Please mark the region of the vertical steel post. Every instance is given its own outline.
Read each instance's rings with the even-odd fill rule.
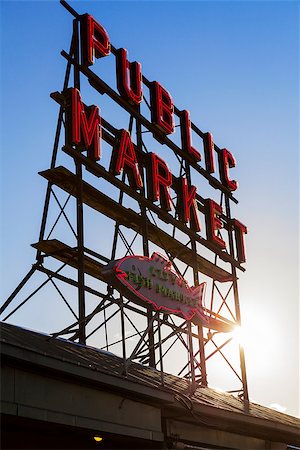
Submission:
[[[158,312],[158,327],[159,351],[160,369],[161,380],[161,384],[164,385],[164,375],[163,360],[162,345],[161,326],[162,325],[161,322],[160,314]]]
[[[57,122],[55,137],[54,141],[51,161],[50,168],[52,169],[55,167],[57,156],[60,136],[62,127],[64,110],[62,106],[60,106],[59,114]],[[39,236],[39,242],[43,240],[45,232],[47,220],[50,201],[52,182],[48,181],[46,193],[41,224]],[[63,85],[63,91],[67,89],[69,81],[71,69],[71,62],[68,61]],[[69,53],[72,55],[74,51],[74,47],[75,37],[73,32]],[[36,258],[38,265],[42,263],[41,251],[37,249]]]
[[[201,374],[201,384],[202,386],[206,386],[208,385],[207,380],[206,361],[205,357],[204,344],[203,329],[202,325],[198,325],[198,344],[200,360]]]
[[[122,342],[122,351],[124,366],[126,370],[126,337],[125,326],[124,307],[123,297],[121,294],[120,299],[120,304],[121,320],[121,324]]]
[[[143,242],[143,252],[144,256],[149,256],[149,248],[148,233],[146,207],[142,204],[140,204],[140,208],[141,212],[143,228],[143,234],[142,238]],[[156,367],[155,352],[155,345],[153,323],[149,330],[148,336],[149,344],[149,365],[154,368]],[[137,146],[141,152],[142,150],[142,129],[140,121],[136,118],[136,126]],[[153,316],[153,312],[151,308],[147,306],[147,317],[148,327],[151,322]],[[145,179],[143,171],[141,174],[143,183],[143,187],[141,193],[144,197],[146,193],[145,190]],[[139,111],[140,113],[140,107],[138,107]]]
[[[207,386],[207,377],[206,364],[204,344],[203,329],[202,325],[197,325],[198,333],[198,345],[200,361],[201,379],[201,386]],[[191,185],[191,173],[190,166],[187,161],[185,165],[186,174],[189,185]],[[197,270],[193,268],[193,272],[194,284],[195,286],[199,285],[199,274]],[[191,238],[191,247],[193,252],[197,255],[197,248],[195,240]],[[194,371],[194,363],[192,359],[192,365]]]
[[[77,160],[75,159],[77,188],[76,205],[77,231],[77,243],[78,265],[78,314],[79,322],[78,337],[80,343],[85,344],[86,342],[85,306],[85,281],[84,270],[85,272],[84,263],[84,227],[83,212],[82,189],[82,164]],[[74,67],[74,87],[80,90],[80,72],[78,68],[79,60],[79,36],[78,29],[79,23],[78,19],[74,19],[73,24],[74,46],[74,57],[76,64]]]
[[[188,320],[187,325],[188,346],[189,362],[191,379],[190,392],[192,394],[193,394],[196,388],[195,366],[194,359],[193,341],[192,332],[192,328],[190,320],[189,322]]]
[[[77,216],[77,241],[78,263],[78,307],[79,329],[79,342],[83,344],[87,343],[86,342],[85,309],[85,298],[84,261],[84,247],[83,214],[82,191],[82,166],[77,160],[76,162],[77,192],[76,208]]]
[[[239,345],[240,363],[242,383],[243,387],[243,397],[245,409],[248,410],[249,404],[249,398],[247,382],[246,369],[244,349],[240,343]],[[233,287],[235,307],[237,325],[241,326],[241,318],[239,297],[238,286],[235,266],[231,263],[231,267],[233,278]],[[231,224],[231,220],[230,201],[228,195],[225,195],[225,199],[226,215],[229,220],[228,232],[229,240],[229,245],[230,255],[234,258],[235,256],[234,251],[234,247],[233,234]]]

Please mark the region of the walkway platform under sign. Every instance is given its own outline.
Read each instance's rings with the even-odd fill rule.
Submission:
[[[220,282],[232,281],[232,274],[214,264],[205,258],[199,255],[195,256],[193,251],[161,229],[155,226],[149,221],[147,223],[147,229],[149,240],[168,251],[174,258],[178,257],[180,260],[204,274]],[[124,207],[86,182],[82,182],[82,199],[85,204],[99,212],[104,214],[118,223],[132,229],[139,234],[143,234],[143,221],[141,216],[136,212],[129,208]],[[71,195],[76,196],[77,188],[77,183],[76,176],[66,168],[62,166],[39,173],[45,178]]]

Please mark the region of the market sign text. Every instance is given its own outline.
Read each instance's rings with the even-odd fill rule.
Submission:
[[[175,179],[164,160],[155,153],[150,153],[141,155],[134,143],[128,130],[122,129],[117,132],[113,148],[109,171],[116,176],[124,172],[127,176],[130,187],[138,192],[144,189],[142,172],[145,166],[146,172],[147,198],[153,202],[159,202],[161,208],[167,212],[172,210],[173,206],[171,188],[177,193],[177,201],[176,208],[179,220],[187,224],[194,232],[200,232],[201,228],[196,197],[197,188],[189,183],[186,177]],[[73,146],[81,150],[87,150],[87,157],[95,162],[101,160],[101,142],[102,136],[101,117],[99,108],[93,105],[89,106],[84,105],[79,89],[69,87],[63,94],[66,116],[66,145]],[[122,48],[115,50],[116,62],[117,86],[120,96],[137,109],[143,100],[143,76],[140,62],[129,62],[126,49]],[[87,14],[81,16],[81,66],[88,67],[94,64],[96,58],[107,57],[111,52],[111,44],[107,31],[91,16]],[[151,122],[164,137],[175,132],[174,116],[174,103],[171,95],[158,81],[152,81],[149,86],[150,94]],[[235,158],[227,148],[221,149],[216,152],[212,134],[208,132],[203,134],[203,142],[205,169],[208,174],[215,174],[215,154],[217,153],[220,181],[227,194],[237,190],[238,182],[230,178],[230,169],[236,166]],[[212,199],[205,199],[205,223],[207,240],[219,251],[226,250],[226,243],[218,232],[223,226],[221,206]],[[198,164],[202,159],[201,153],[193,146],[190,114],[186,109],[178,113],[180,120],[181,146],[187,160],[193,164]],[[237,220],[227,218],[227,222],[234,232],[236,247],[236,257],[239,262],[246,262],[244,236],[247,232],[247,227]]]

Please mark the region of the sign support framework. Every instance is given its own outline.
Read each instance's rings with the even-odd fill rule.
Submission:
[[[200,386],[207,386],[207,363],[218,356],[225,364],[237,382],[238,387],[229,391],[236,393],[242,398],[247,409],[249,401],[244,351],[239,345],[239,365],[237,369],[225,353],[226,347],[232,344],[233,338],[227,333],[241,323],[237,274],[237,269],[244,270],[237,256],[239,250],[231,216],[230,201],[236,202],[231,191],[206,170],[195,164],[194,160],[186,157],[182,149],[145,118],[139,105],[133,105],[118,94],[85,65],[81,61],[79,48],[83,46],[79,29],[82,18],[69,4],[61,0],[61,4],[74,16],[73,33],[69,53],[61,52],[67,63],[62,93],[55,93],[50,96],[60,104],[50,169],[40,174],[48,180],[38,244],[33,244],[37,251],[35,264],[0,309],[1,314],[5,313],[4,322],[13,315],[47,284],[51,284],[74,318],[73,322],[62,330],[53,333],[52,337],[64,336],[83,345],[100,330],[104,337],[103,349],[110,351],[119,346],[124,362],[124,376],[134,360],[160,370],[162,386],[166,359],[179,344],[188,358],[177,373],[190,380],[190,395]],[[133,189],[129,179],[130,170],[124,170],[119,178],[97,162],[86,156],[68,141],[67,105],[64,94],[69,88],[72,69],[73,73],[73,89],[80,91],[81,77],[86,77],[90,85],[102,95],[106,95],[129,113],[128,134],[133,139],[135,129],[135,149],[140,161],[145,161],[149,154],[143,133],[152,133],[153,137],[173,151],[180,166],[179,177],[173,177],[174,182],[186,178],[188,186],[192,186],[192,170],[204,176],[214,188],[221,191],[220,205],[225,207],[225,213],[219,214],[228,235],[228,251],[223,251],[208,239],[204,239],[193,229],[191,219],[189,228],[180,218],[180,208],[176,207],[173,217],[166,208],[160,208],[145,195],[149,192],[144,169],[140,171],[142,185],[139,191]],[[204,307],[204,311],[211,320],[212,327],[174,316],[165,312],[155,311],[148,305],[137,304],[117,291],[102,275],[102,269],[125,248],[126,255],[134,255],[134,246],[141,237],[141,251],[145,257],[150,257],[150,246],[159,247],[172,262],[178,274],[183,278],[189,272],[195,286],[199,285],[199,272],[211,278],[209,307]],[[101,254],[86,247],[84,221],[86,205],[115,222],[110,254]],[[7,313],[14,300],[36,272],[46,275],[46,280],[20,303]],[[118,201],[114,200],[84,180],[84,169],[98,178],[104,180],[118,190]],[[50,239],[60,219],[65,220],[76,244],[72,247],[56,239]],[[75,174],[57,164],[61,135],[64,128],[66,132],[65,144],[62,148],[64,154],[74,160]],[[101,116],[102,139],[113,148],[119,131]],[[60,288],[59,283],[67,284],[75,288],[78,294],[76,310]],[[52,201],[56,202],[60,212],[47,236],[46,231],[49,222],[49,211]],[[76,227],[72,223],[65,209],[73,197],[76,204]],[[120,324],[120,337],[110,340],[109,327],[117,317]],[[86,312],[86,294],[94,296],[99,302],[90,313]],[[199,245],[214,253],[214,263],[199,254]],[[207,210],[205,199],[195,193],[195,200],[202,214]],[[87,283],[87,277],[93,277],[101,283],[101,289],[96,289]],[[55,259],[63,263],[55,270],[47,266],[48,259]],[[130,196],[138,207],[138,212],[126,206],[126,196]],[[63,272],[68,267],[76,268],[77,278],[73,278]],[[184,245],[176,236],[177,232],[185,233],[189,241]],[[59,199],[54,187],[66,193],[67,197],[64,203]],[[192,123],[191,128],[203,140],[204,134]],[[216,239],[223,240],[220,227],[215,234]],[[143,84],[149,88],[152,84],[143,76]],[[114,56],[118,55],[118,50],[111,45],[111,51]],[[172,232],[161,226],[162,222],[172,227]],[[179,117],[182,112],[174,106],[174,113]],[[146,105],[151,110],[151,105],[143,95]],[[135,345],[131,346],[133,338],[137,338]],[[215,146],[218,156],[222,152]],[[223,269],[225,265],[230,267],[230,271]]]

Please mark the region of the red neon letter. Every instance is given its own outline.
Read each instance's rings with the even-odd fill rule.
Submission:
[[[150,153],[149,156],[151,160],[148,166],[148,189],[149,197],[151,201],[155,201],[160,200],[161,207],[169,212],[172,208],[172,202],[170,193],[169,188],[172,184],[172,174],[169,170],[166,163],[154,153]]]
[[[136,153],[129,133],[127,130],[121,129],[115,141],[115,145],[113,147],[113,151],[110,166],[110,172],[116,175],[121,173],[122,170],[124,170],[128,176],[129,184],[135,189],[141,189],[143,185],[138,165]]]
[[[81,42],[81,46],[82,64],[89,66],[94,64],[94,58],[98,58],[106,56],[110,54],[110,42],[108,34],[104,28],[91,16],[87,14],[81,16],[80,22]]]
[[[203,139],[204,150],[205,160],[206,170],[210,173],[214,173],[215,171],[214,156],[214,152],[213,154],[214,148],[213,135],[209,132],[208,132],[204,134]]]
[[[165,134],[170,134],[174,132],[174,121],[173,117],[174,107],[173,101],[171,95],[157,82],[155,81],[151,83],[150,91],[151,107],[151,118],[152,122],[158,126]]]
[[[192,146],[191,127],[191,123],[189,115],[189,111],[185,110],[182,110],[180,116],[181,137],[182,143],[182,149],[193,157],[196,161],[197,162],[201,160],[201,156],[198,150],[197,150]]]
[[[69,145],[76,145],[81,150],[87,150],[88,157],[95,161],[99,160],[101,156],[100,142],[101,140],[101,119],[99,113],[99,108],[96,106],[87,106],[83,104],[79,90],[74,88],[67,89],[68,98],[66,112],[66,140]]]
[[[235,233],[236,242],[237,256],[239,262],[246,262],[246,255],[244,241],[244,234],[247,234],[247,227],[237,220],[233,218],[232,223]]]
[[[143,96],[142,91],[142,81],[141,64],[138,62],[129,62],[127,58],[127,50],[123,48],[117,50],[116,57],[117,82],[117,86],[121,95],[125,97],[130,103],[138,105],[142,100]]]
[[[230,151],[225,148],[220,151],[218,155],[219,166],[220,176],[221,181],[230,191],[234,191],[238,188],[238,183],[234,180],[230,180],[229,175],[229,168],[232,168],[236,166],[236,162],[233,156]]]
[[[191,228],[195,231],[201,231],[200,223],[198,217],[198,209],[196,201],[196,187],[192,185],[189,189],[188,183],[186,178],[181,178],[181,188],[178,193],[178,202],[177,204],[179,219],[186,223],[190,223]]]
[[[207,198],[206,203],[208,216],[206,220],[206,227],[207,239],[222,249],[226,248],[226,244],[224,240],[215,233],[215,232],[223,227],[220,219],[218,216],[222,214],[222,210],[221,206],[212,200]]]

